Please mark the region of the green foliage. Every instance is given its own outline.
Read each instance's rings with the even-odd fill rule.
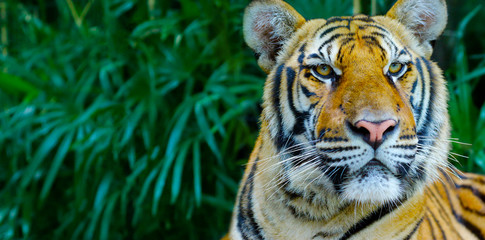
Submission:
[[[2,202],[0,208],[0,238],[71,238],[78,239],[139,238],[169,236],[173,239],[190,238],[208,239],[220,237],[227,226],[243,163],[249,152],[257,133],[257,119],[263,81],[250,52],[242,42],[240,16],[246,4],[223,2],[214,5],[209,1],[197,3],[190,1],[163,3],[120,0],[73,3],[68,1],[30,3],[7,1],[8,12],[9,54],[1,59],[5,72],[0,75],[1,102],[0,129],[0,181]]]
[[[460,22],[453,36],[456,44],[452,56],[452,67],[446,73],[447,78],[451,80],[448,86],[450,93],[449,109],[453,128],[453,151],[460,156],[467,156],[471,159],[467,161],[462,160],[457,162],[463,170],[485,173],[485,104],[483,104],[483,95],[478,92],[479,81],[485,74],[485,55],[481,54],[480,55],[474,54],[475,59],[468,55],[466,47],[466,29],[468,25],[473,25],[477,14],[482,10],[482,6],[478,5],[471,10]],[[474,95],[481,95],[481,107],[476,105],[474,99]]]
[[[131,0],[99,1],[23,1],[5,0],[6,19],[1,26],[8,35],[8,44],[1,42],[8,52],[0,57],[0,159],[0,239],[7,239],[146,239],[218,239],[227,229],[238,182],[257,135],[259,108],[264,78],[242,37],[241,22],[243,11],[248,2],[240,0],[224,1],[135,1]],[[470,156],[469,160],[462,160],[464,169],[485,172],[485,108],[477,90],[485,70],[484,49],[485,41],[472,45],[469,31],[482,36],[485,31],[478,18],[484,15],[484,9],[468,3],[460,16],[454,16],[460,24],[451,22],[445,37],[446,49],[453,49],[452,55],[447,62],[438,57],[440,65],[449,67],[451,117],[455,129],[453,136],[473,145],[456,145],[456,152]],[[307,18],[352,14],[352,1],[288,1]],[[388,7],[384,1],[377,1],[378,12]]]

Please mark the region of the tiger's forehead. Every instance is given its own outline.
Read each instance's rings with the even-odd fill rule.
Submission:
[[[345,65],[345,58],[356,58],[372,58],[367,61],[380,62],[385,65],[392,61],[400,60],[401,61],[408,61],[408,59],[404,59],[410,53],[401,45],[399,40],[394,37],[391,31],[371,17],[363,15],[357,15],[348,17],[334,17],[322,22],[320,26],[313,32],[311,40],[307,46],[307,50],[308,54],[305,62],[310,65],[317,64],[328,64],[335,67],[339,65]]]

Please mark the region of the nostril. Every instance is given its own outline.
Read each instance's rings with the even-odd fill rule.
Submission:
[[[383,132],[383,136],[384,136],[391,132],[395,129],[395,125],[391,126],[390,126]]]
[[[354,129],[353,131],[358,134],[364,137],[364,139],[369,140],[371,133],[367,128],[361,126],[359,127],[353,127]]]
[[[379,122],[372,122],[364,120],[357,121],[355,125],[349,124],[351,130],[362,137],[364,141],[365,141],[376,149],[381,143],[385,135],[393,131],[397,123],[395,120],[387,120]]]
[[[397,124],[398,123],[394,120],[385,120],[385,121],[378,123],[378,134],[380,134],[382,139],[385,135],[386,135],[394,130]]]

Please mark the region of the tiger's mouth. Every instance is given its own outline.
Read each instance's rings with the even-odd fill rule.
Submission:
[[[315,193],[321,187],[325,194],[332,193],[344,201],[358,202],[363,203],[391,203],[397,201],[408,195],[409,191],[413,191],[413,186],[419,183],[419,179],[415,179],[413,172],[416,167],[414,160],[404,162],[389,155],[381,156],[372,151],[361,151],[361,148],[351,147],[341,147],[341,149],[337,148],[333,151],[328,150],[326,151],[302,152],[282,162],[287,166],[285,174],[290,180],[292,187],[300,186],[303,191],[310,189]],[[360,154],[356,153],[360,150]]]
[[[378,175],[382,175],[381,177],[385,179],[386,179],[390,176],[394,176],[397,177],[387,166],[380,161],[375,158],[371,160],[360,169],[356,171],[353,175],[353,176],[362,179],[360,180],[368,178],[375,177]]]
[[[385,167],[384,164],[375,158],[374,158],[368,162],[365,166],[365,167],[376,166],[380,166]]]
[[[395,201],[401,198],[403,194],[402,183],[403,179],[402,176],[396,175],[387,166],[377,159],[372,159],[360,169],[346,177],[346,180],[342,181],[341,192],[341,196],[345,199],[360,202],[383,203],[387,203]]]
[[[407,174],[408,168],[409,168],[407,163],[403,167],[404,163],[390,163],[381,161],[376,158],[373,158],[357,171],[358,172],[365,172],[367,168],[368,169],[373,169],[373,168],[385,170],[397,178],[404,178]]]
[[[382,161],[376,158],[373,158],[362,166],[349,174],[350,176],[357,177],[372,177],[369,173],[374,173],[379,174],[384,176],[393,177],[399,180],[405,180],[408,174],[410,167],[411,163],[396,162],[387,160],[388,161]]]

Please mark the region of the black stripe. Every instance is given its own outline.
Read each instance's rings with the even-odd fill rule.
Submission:
[[[312,55],[311,53],[308,57],[308,59],[316,59],[314,58],[318,59],[322,59],[323,61],[323,57],[318,54],[314,53]]]
[[[378,36],[383,38],[387,38],[387,35],[384,34],[376,31],[369,33],[372,35]]]
[[[290,199],[288,200],[293,200],[299,198],[304,199],[304,194],[303,192],[299,192],[294,189],[291,189],[287,186],[289,186],[289,181],[288,179],[284,179],[286,180],[280,185],[285,186],[280,188],[282,189],[284,194]]]
[[[254,217],[252,198],[253,194],[253,179],[256,168],[258,158],[254,162],[250,172],[243,187],[239,201],[239,208],[237,224],[238,229],[244,239],[253,240],[264,240],[262,230],[256,221]]]
[[[419,74],[419,78],[420,84],[422,89],[421,90],[420,100],[419,100],[417,108],[416,107],[415,111],[417,114],[418,115],[416,121],[417,119],[416,125],[419,126],[420,126],[420,118],[422,114],[422,106],[424,101],[425,93],[425,80],[423,71],[420,59],[418,58],[416,58],[416,68]]]
[[[325,24],[325,25],[329,25],[331,23],[342,21],[346,21],[348,22],[352,20],[347,17],[332,17],[328,19],[327,20]]]
[[[353,44],[350,49],[348,55],[352,55],[351,54],[353,51],[355,47],[355,44]]]
[[[340,48],[342,48],[353,41],[355,41],[355,38],[353,37],[350,37],[342,39],[340,46]]]
[[[398,47],[395,45],[393,41],[388,38],[383,38],[384,41],[392,48],[391,51],[391,56],[393,51],[396,52],[398,51]]]
[[[485,240],[485,236],[482,235],[480,228],[476,226],[472,223],[463,217],[462,215],[458,214],[450,201],[449,205],[452,212],[452,213],[457,221],[464,226],[474,235],[479,239],[481,240]],[[449,189],[445,186],[444,185],[444,189],[448,199],[452,199],[450,197]],[[453,181],[447,177],[444,178],[452,185]]]
[[[275,113],[277,120],[277,125],[278,133],[275,139],[275,143],[278,150],[282,150],[282,149],[287,142],[286,139],[283,129],[280,101],[280,92],[281,78],[284,67],[284,65],[283,64],[278,67],[276,72],[273,78],[273,85],[272,99]]]
[[[321,49],[326,45],[331,42],[332,42],[338,38],[339,38],[343,36],[350,37],[355,35],[355,33],[348,33],[346,34],[336,34],[331,37],[322,44],[319,49],[319,52],[321,52]]]
[[[430,211],[430,215],[432,216],[433,220],[436,224],[436,227],[437,225],[439,229],[441,233],[441,236],[442,234],[444,240],[446,240],[447,239],[443,229],[438,221],[434,215],[434,213],[433,215]],[[432,235],[434,235],[434,231],[432,231]],[[435,239],[434,236],[433,239]],[[456,233],[456,228],[455,231]],[[432,230],[434,230],[433,228]]]
[[[417,77],[413,84],[411,91],[411,94],[413,95],[415,92],[417,86],[418,80],[418,79]],[[411,104],[412,102],[412,101],[411,99]],[[411,97],[412,98],[412,95]]]
[[[445,221],[447,226],[451,226],[454,232],[458,234],[458,232],[454,226],[454,224],[452,224],[450,220],[445,213],[447,212],[445,208],[441,203],[441,201],[440,203],[441,197],[437,196],[433,190],[434,189],[429,188],[429,192],[434,200],[436,205],[438,206],[439,210],[438,212],[442,220],[443,219]],[[443,231],[440,226],[442,225],[438,223],[438,221],[436,221],[437,223],[437,225],[440,229],[442,232],[442,234],[444,234]],[[434,188],[439,192],[436,185],[435,184]],[[436,220],[436,217],[435,219],[433,214],[432,213],[432,217]]]
[[[418,182],[423,181],[426,179],[427,175],[427,173],[424,166],[426,162],[420,162],[415,168],[415,174],[412,176],[410,177],[412,178],[414,182]]]
[[[319,148],[318,147],[319,151],[326,153],[335,153],[339,152],[348,151],[359,149],[361,148],[357,146],[348,146],[346,147],[335,147],[323,148]]]
[[[477,189],[472,186],[465,185],[461,185],[455,184],[455,187],[458,189],[466,189],[470,191],[471,193],[472,194],[481,200],[482,204],[485,203],[485,195],[479,192],[478,189]],[[483,216],[481,217],[485,216],[485,213],[474,209],[472,209],[466,205],[460,200],[460,204],[463,209],[467,211],[476,215]]]
[[[348,171],[349,171],[347,166],[338,166],[336,167],[329,167],[325,170],[326,174],[330,179],[332,182],[337,193],[342,193],[343,189],[342,188],[342,184],[346,176]],[[323,164],[323,161],[319,161],[319,163],[322,162]]]
[[[320,34],[320,38],[321,38],[334,31],[340,28],[347,28],[347,26],[340,25],[338,26],[330,27]]]
[[[305,132],[304,123],[304,122],[307,118],[309,116],[308,113],[298,111],[295,107],[294,104],[293,89],[293,85],[296,77],[296,73],[292,68],[288,67],[286,68],[287,80],[287,87],[288,103],[291,110],[294,115],[295,121],[293,128],[293,132],[292,133],[297,135],[301,134]]]
[[[337,57],[336,58],[338,62],[342,63],[342,58],[341,60],[342,54],[341,56],[342,52],[343,46],[340,46],[339,51],[338,49]]]
[[[378,42],[375,36],[362,36],[361,38],[366,40],[366,43],[369,43],[374,45],[378,45]]]
[[[473,195],[480,199],[484,204],[485,202],[485,195],[477,190],[479,189],[472,187],[474,186],[465,185],[455,184],[456,188],[461,189],[467,189],[471,191]]]
[[[331,237],[334,235],[331,233],[329,233],[321,231],[319,232],[312,237],[312,239],[321,238],[325,239],[329,237]]]
[[[422,125],[421,131],[417,132],[419,136],[426,136],[426,141],[422,137],[417,141],[422,144],[426,143],[426,145],[434,145],[434,140],[430,137],[435,137],[438,130],[438,128],[431,126],[432,120],[434,116],[432,107],[434,106],[435,96],[435,92],[434,94],[435,89],[434,85],[435,77],[432,71],[431,67],[430,62],[423,58],[423,60],[427,69],[429,77],[429,93],[428,102],[426,108],[426,114],[425,119]],[[424,112],[424,106],[421,112]]]
[[[316,94],[312,92],[309,91],[308,88],[301,84],[300,85],[300,86],[302,90],[302,91],[307,98],[310,98],[312,96],[316,96]]]
[[[302,45],[299,50],[300,52],[300,54],[298,58],[298,61],[301,65],[303,62],[303,60],[305,56],[304,50],[305,52],[306,43]]]
[[[480,240],[485,240],[485,236],[483,234],[482,236],[481,230],[480,228],[476,226],[472,223],[455,212],[453,212],[457,221],[461,223],[463,225]]]
[[[431,221],[428,217],[427,215],[425,218],[428,224],[429,230],[430,228],[431,236],[432,238],[430,239],[436,239],[435,234],[435,230],[432,225],[431,222]],[[430,214],[432,214],[431,212]]]
[[[404,239],[405,240],[407,240],[412,239],[410,238],[414,235],[421,224],[423,220],[423,219],[422,217],[413,229],[410,234],[407,235]]]
[[[369,22],[374,23],[375,21],[371,18],[368,16],[362,15],[364,16],[357,16],[352,19],[353,20],[357,21],[361,21],[369,23]]]
[[[407,51],[404,49],[403,50],[402,49],[396,58],[399,58],[400,56],[405,54],[408,55]]]
[[[323,137],[325,138],[321,138],[320,140],[326,142],[348,142],[348,139],[347,138],[337,137]]]
[[[397,166],[398,174],[400,178],[404,178],[409,172],[410,167],[410,163],[406,163],[400,162],[401,163],[397,163]]]
[[[406,144],[402,145],[394,145],[390,146],[390,148],[394,148],[403,149],[413,150],[416,149],[417,145],[413,144]]]
[[[394,204],[387,204],[383,206],[376,210],[366,217],[362,219],[350,228],[350,230],[345,233],[340,239],[342,240],[350,238],[353,235],[357,233],[366,228],[396,209],[400,206],[406,201],[406,199],[402,201],[398,201]]]
[[[359,26],[360,29],[368,28],[371,27],[376,28],[386,33],[387,34],[389,34],[388,30],[387,30],[384,28],[375,24],[367,24]]]

